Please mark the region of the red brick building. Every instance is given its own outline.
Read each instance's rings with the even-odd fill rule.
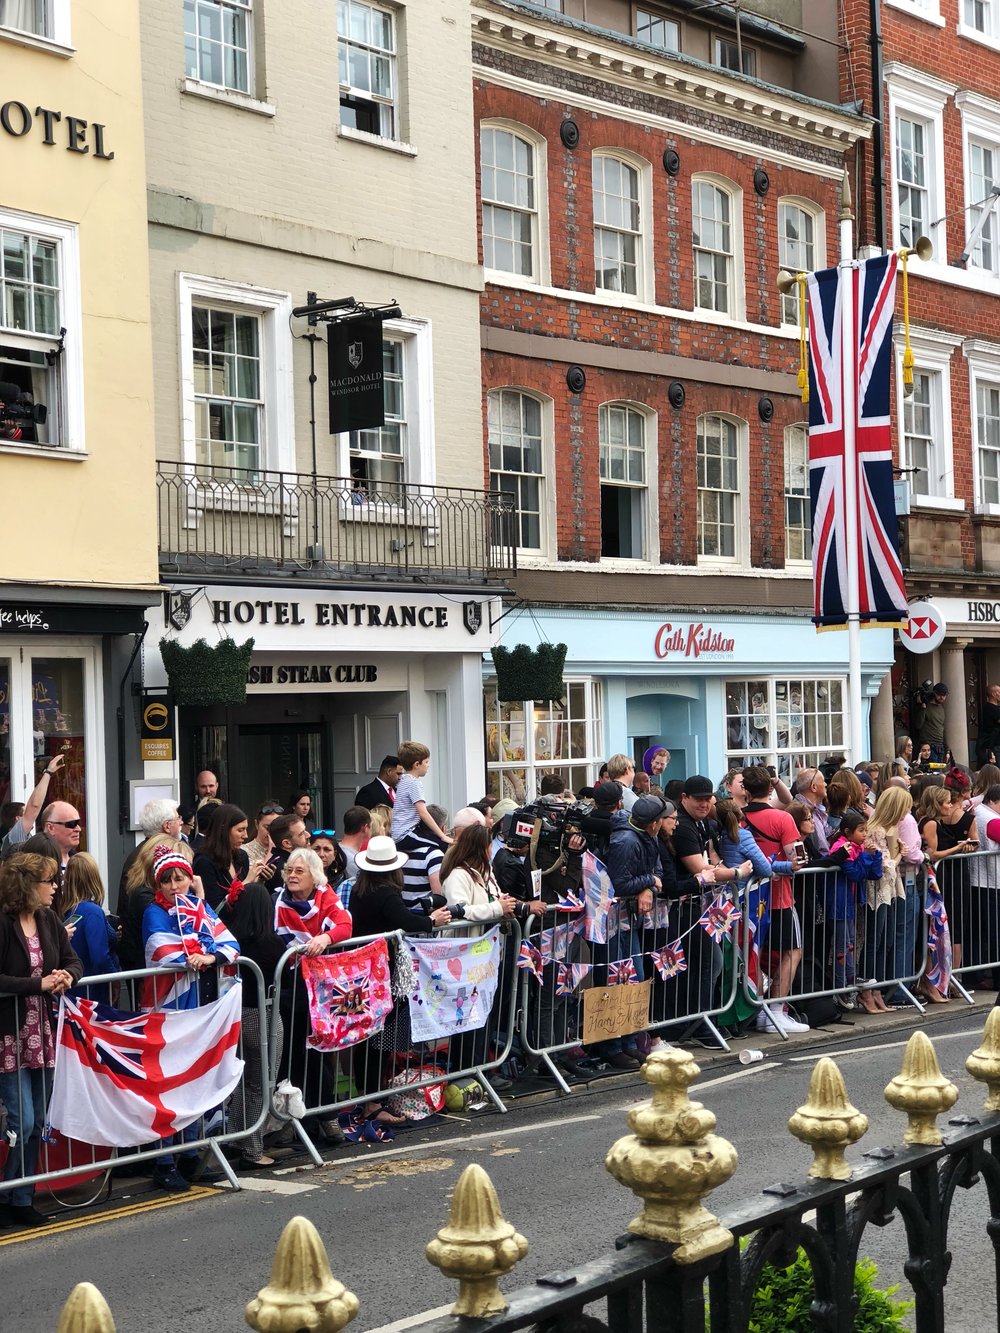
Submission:
[[[908,692],[922,679],[944,680],[950,687],[951,744],[960,760],[974,747],[986,683],[1000,678],[1000,215],[1000,2],[983,0],[844,0],[842,95],[859,99],[874,116],[873,137],[860,152],[859,242],[880,249],[912,244],[920,232],[934,242],[933,260],[913,264],[910,300],[915,368],[914,395],[904,398],[899,370],[903,348],[899,330],[894,425],[903,469],[910,495],[910,515],[900,521],[910,598],[933,598],[947,626],[947,637],[935,653],[918,657],[899,650],[894,675],[895,726],[906,727]],[[887,691],[876,710],[882,728],[889,727]]]
[[[520,796],[542,768],[557,767],[578,788],[608,751],[664,744],[674,755],[668,777],[763,757],[786,771],[821,758],[846,742],[846,634],[817,636],[812,626],[805,416],[797,385],[799,353],[794,307],[774,285],[778,268],[822,268],[837,260],[837,215],[842,177],[871,123],[838,101],[835,5],[809,3],[810,33],[804,33],[801,3],[766,5],[791,17],[786,25],[743,13],[738,31],[731,6],[640,5],[620,0],[567,0],[542,7],[484,0],[472,11],[484,291],[482,302],[485,453],[492,486],[517,495],[520,554],[516,591],[526,607],[507,615],[504,643],[567,642],[570,689],[564,710],[499,705],[487,681],[487,739],[494,789]],[[890,635],[878,630],[864,636],[866,686],[873,696],[891,660]]]

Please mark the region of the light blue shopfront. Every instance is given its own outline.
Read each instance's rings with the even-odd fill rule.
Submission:
[[[516,731],[509,709],[497,705],[491,687],[492,663],[486,658],[487,753],[490,769],[518,768],[518,775],[499,785],[534,790],[539,774],[549,768],[563,770],[573,787],[581,785],[582,769],[616,751],[639,754],[646,746],[663,745],[672,753],[667,779],[700,771],[718,779],[730,764],[773,763],[785,774],[849,746],[847,632],[818,633],[806,617],[586,609],[534,608],[511,613],[503,622],[503,645],[565,643],[568,647],[565,675],[572,703],[561,710],[534,710],[534,723]],[[866,735],[870,703],[892,661],[892,630],[876,629],[862,633],[863,730]]]

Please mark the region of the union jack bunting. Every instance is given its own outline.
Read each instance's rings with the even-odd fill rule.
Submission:
[[[583,918],[579,920],[541,931],[538,946],[543,963],[566,961],[572,939],[579,933],[583,925]]]
[[[679,939],[648,955],[661,978],[667,980],[687,970],[687,965],[681,939]]]
[[[862,625],[901,625],[907,620],[907,601],[897,546],[890,427],[890,395],[893,317],[898,256],[894,253],[865,261],[848,272],[846,282],[837,268],[809,274],[809,467],[813,541],[814,621],[819,628],[845,628],[849,612],[858,611]],[[845,373],[855,377],[857,471],[859,606],[847,606],[847,570],[844,403]],[[845,298],[853,303],[856,345],[851,367],[844,368],[841,345]]]
[[[711,903],[702,914],[697,923],[702,926],[716,943],[720,943],[722,939],[730,934],[734,922],[740,915],[738,906],[724,897],[720,896]]]
[[[542,955],[536,947],[527,942],[521,944],[516,964],[517,968],[531,972],[540,984],[543,979],[543,964]]]
[[[607,969],[608,985],[616,985],[637,983],[639,979],[633,958],[629,957],[620,961],[609,963]]]
[[[588,964],[558,964],[556,971],[556,981],[555,994],[560,995],[569,995],[574,993],[581,982],[592,970],[592,966]]]

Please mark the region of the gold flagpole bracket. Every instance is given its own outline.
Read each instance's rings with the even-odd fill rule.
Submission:
[[[933,255],[933,243],[925,236],[920,236],[912,248],[902,248],[897,252],[903,275],[903,308],[904,350],[902,368],[904,396],[911,396],[913,392],[913,377],[914,357],[910,341],[909,307],[908,300],[908,261],[911,256],[915,256],[922,261],[927,262]]]
[[[802,403],[808,403],[809,397],[807,334],[806,307],[807,274],[803,272],[794,274],[786,270],[780,270],[777,275],[776,282],[779,292],[783,295],[790,295],[797,286],[798,292],[797,312],[798,317],[800,362],[797,381]]]

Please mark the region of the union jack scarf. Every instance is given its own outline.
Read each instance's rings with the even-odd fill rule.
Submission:
[[[307,900],[294,900],[284,886],[275,899],[274,929],[286,949],[307,944],[318,935],[327,933],[334,942],[350,937],[351,923],[350,914],[344,909],[336,892],[327,886],[322,886]]]
[[[158,891],[142,917],[146,966],[185,970],[168,976],[147,978],[143,984],[143,1001],[146,1008],[188,1008],[197,1006],[197,984],[187,967],[189,959],[200,954],[216,955],[220,996],[232,984],[236,976],[235,964],[240,952],[236,939],[203,900],[193,895],[178,894],[173,902]]]

